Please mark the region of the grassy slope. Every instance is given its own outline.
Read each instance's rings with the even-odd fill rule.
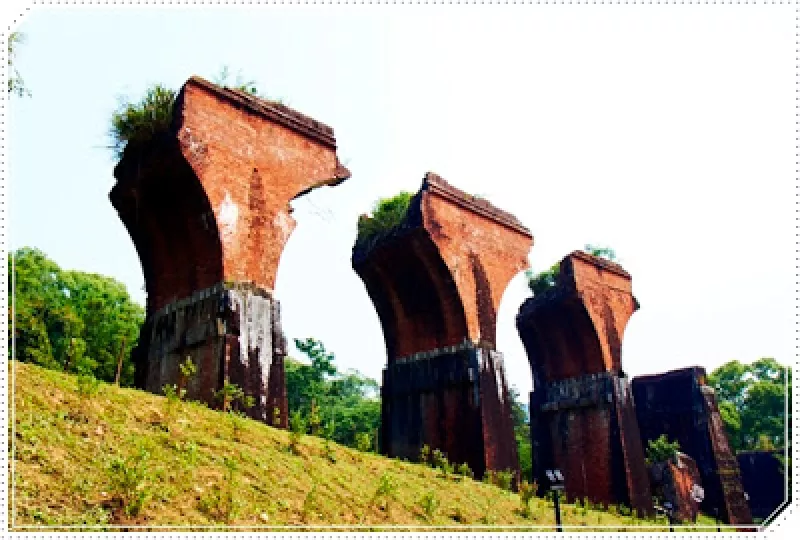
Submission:
[[[229,524],[253,528],[262,527],[339,525],[436,527],[501,525],[553,527],[552,502],[535,498],[531,503],[531,518],[521,516],[519,497],[496,487],[466,479],[446,479],[432,468],[359,452],[332,444],[335,464],[326,457],[322,440],[307,435],[300,438],[300,456],[288,451],[289,433],[249,420],[241,420],[237,431],[230,417],[195,403],[178,403],[171,415],[167,413],[167,399],[149,393],[102,384],[94,397],[81,398],[75,377],[15,362],[14,425],[9,417],[9,435],[15,440],[12,495],[13,528],[47,525],[203,526]],[[644,522],[606,512],[587,510],[564,504],[561,509],[564,525],[614,526],[619,530]],[[128,516],[115,503],[124,492],[111,464],[116,457],[126,460],[130,471],[138,462],[143,481],[134,477],[128,494],[145,494],[139,515]],[[430,520],[426,517],[420,500],[431,492],[440,504]],[[374,497],[385,473],[397,485],[390,497]],[[233,506],[227,504],[226,495],[233,495]],[[224,459],[235,468],[232,474]],[[661,519],[657,527],[666,530]]]

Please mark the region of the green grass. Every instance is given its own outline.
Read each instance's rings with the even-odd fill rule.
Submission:
[[[409,192],[403,191],[392,197],[381,199],[375,203],[369,216],[365,215],[360,216],[357,226],[357,243],[361,243],[365,242],[376,235],[389,230],[401,224],[406,216],[413,194]]]
[[[538,498],[531,499],[529,517],[524,517],[519,496],[490,485],[451,475],[447,480],[435,469],[329,444],[336,463],[332,462],[321,438],[301,436],[297,455],[289,450],[289,433],[251,420],[235,419],[196,403],[168,403],[164,397],[101,383],[95,394],[80,394],[76,377],[12,361],[16,383],[8,432],[13,439],[11,502],[12,529],[79,526],[84,529],[113,529],[117,527],[266,528],[297,527],[317,530],[328,524],[347,528],[366,527],[374,530],[497,526],[553,529],[553,502]],[[649,522],[563,504],[564,526],[584,525],[596,529],[609,525],[620,531],[647,524],[665,532],[665,521]]]

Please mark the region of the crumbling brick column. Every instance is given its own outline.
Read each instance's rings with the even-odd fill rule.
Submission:
[[[649,467],[652,492],[660,494],[666,502],[671,502],[673,509],[673,518],[677,523],[695,522],[699,509],[699,505],[693,497],[692,491],[696,485],[702,488],[702,481],[695,461],[688,455],[678,452],[673,460],[653,464]]]
[[[718,409],[713,389],[705,385],[706,373],[702,367],[689,367],[657,375],[634,377],[632,384],[643,445],[665,433],[670,440],[678,440],[682,452],[692,457],[697,463],[705,493],[701,508],[707,513],[713,515],[715,509],[719,511],[720,518],[731,524],[752,524],[752,519],[742,486],[738,463],[730,447]]]
[[[272,292],[280,255],[296,223],[291,216],[290,200],[321,185],[335,185],[349,177],[349,172],[339,163],[332,129],[287,107],[193,77],[185,83],[175,101],[171,128],[146,143],[128,144],[114,172],[117,182],[109,196],[136,247],[144,274],[147,296],[146,317],[134,355],[136,386],[155,392],[179,380],[179,365],[189,356],[198,367],[198,373],[188,385],[188,396],[211,403],[214,395],[226,379],[257,399],[248,415],[283,428],[288,424],[283,362],[286,346],[280,323],[280,307]]]
[[[496,313],[504,291],[511,278],[525,267],[532,240],[530,232],[511,215],[457,189],[433,173],[428,173],[419,192],[412,199],[404,221],[395,227],[353,247],[353,267],[364,282],[382,323],[388,358],[382,384],[382,451],[390,456],[416,459],[423,444],[447,453],[451,463],[467,463],[478,477],[487,469],[519,471],[508,390],[501,354],[496,351]]]
[[[652,514],[648,479],[629,383],[621,367],[621,342],[625,325],[639,305],[632,294],[630,275],[618,265],[576,250],[562,260],[554,288],[530,298],[521,306],[517,319],[517,326],[531,365],[534,382],[530,405],[533,463],[534,475],[543,488],[549,485],[545,471],[556,467],[563,472],[568,501],[585,497],[595,502],[628,504],[640,514]]]

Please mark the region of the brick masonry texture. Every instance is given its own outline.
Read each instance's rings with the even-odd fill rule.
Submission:
[[[713,515],[718,511],[722,520],[732,524],[752,524],[752,519],[743,491],[738,463],[729,445],[712,388],[705,385],[706,373],[702,367],[689,367],[657,375],[635,377],[632,383],[643,444],[664,434],[671,440],[678,440],[682,452],[692,457],[697,464],[705,493],[705,498],[701,506],[704,512]]]
[[[517,319],[517,327],[531,365],[534,382],[530,405],[534,476],[543,490],[548,484],[545,470],[559,467],[565,478],[565,490],[568,500],[583,498],[607,504],[625,503],[642,515],[653,513],[648,479],[630,385],[621,367],[621,341],[625,326],[638,305],[632,294],[630,275],[617,264],[577,251],[562,259],[554,288],[529,299],[521,306]]]
[[[319,186],[338,184],[351,175],[338,161],[333,129],[286,107],[192,77],[184,84],[175,101],[172,127],[146,144],[127,147],[114,171],[117,181],[109,196],[133,241],[142,264],[147,294],[147,319],[134,355],[137,385],[158,392],[164,384],[177,382],[177,364],[188,355],[202,360],[197,378],[202,383],[190,391],[207,401],[225,378],[256,395],[258,403],[249,414],[269,421],[273,415],[266,410],[270,399],[281,408],[279,424],[286,425],[283,373],[283,348],[278,305],[272,295],[279,258],[295,224],[291,215],[290,200]]]
[[[678,453],[674,461],[663,462],[655,464],[650,467],[650,479],[653,493],[661,493],[666,501],[670,502],[674,509],[674,520],[679,523],[686,523],[695,522],[699,509],[699,505],[692,496],[692,490],[695,485],[702,487],[702,481],[695,461],[686,454]]]
[[[467,462],[478,476],[487,469],[519,471],[511,417],[511,408],[501,355],[496,350],[496,316],[503,292],[511,278],[527,266],[527,256],[532,244],[532,234],[511,215],[461,191],[431,172],[427,174],[419,192],[413,197],[404,223],[354,247],[352,265],[363,281],[382,323],[388,358],[382,386],[382,451],[388,455],[416,459],[423,443],[447,453],[451,462]]]

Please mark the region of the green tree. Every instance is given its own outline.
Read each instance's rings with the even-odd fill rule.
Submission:
[[[520,400],[518,390],[512,386],[509,391],[511,399],[512,420],[515,436],[521,473],[523,479],[532,480],[532,458],[531,435],[528,412],[527,409]]]
[[[64,271],[40,250],[26,247],[17,250],[9,260],[9,274],[14,276],[9,293],[9,357],[15,353],[18,360],[37,364],[48,368],[87,373],[105,382],[114,382],[119,355],[123,358],[121,385],[132,385],[134,367],[130,359],[130,353],[136,342],[140,326],[144,319],[144,310],[131,300],[124,285],[109,277],[75,271]],[[11,322],[15,319],[13,333]]]
[[[17,95],[20,97],[31,96],[31,92],[25,85],[24,81],[16,68],[16,58],[17,46],[25,42],[25,35],[19,32],[12,32],[9,36],[7,45],[9,78],[8,76],[8,93]]]
[[[721,416],[732,446],[736,450],[751,450],[767,446],[782,448],[785,444],[785,429],[787,425],[791,428],[791,408],[787,419],[786,411],[787,389],[788,382],[788,395],[791,395],[791,371],[772,358],[762,358],[748,365],[733,359],[715,370],[708,376],[708,383],[715,391]]]
[[[338,443],[356,448],[358,434],[366,433],[375,436],[380,424],[380,403],[377,382],[364,376],[356,371],[339,372],[335,365],[335,356],[326,350],[325,346],[319,340],[308,338],[304,340],[295,340],[296,347],[307,356],[310,362],[304,363],[287,357],[285,361],[286,384],[289,409],[303,418],[307,426],[315,425],[317,430],[323,428],[328,436]]]

